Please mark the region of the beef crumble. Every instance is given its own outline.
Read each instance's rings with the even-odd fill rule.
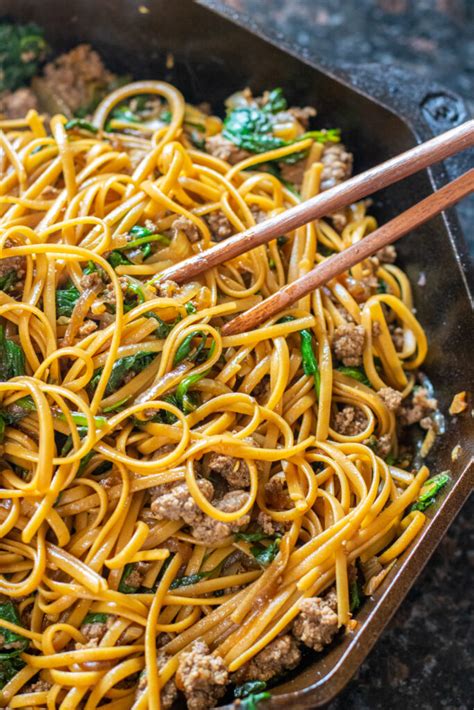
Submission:
[[[234,673],[232,679],[235,684],[241,684],[246,682],[255,680],[268,681],[296,667],[299,663],[301,659],[301,654],[296,641],[290,634],[286,634],[273,640],[253,658]]]
[[[319,652],[323,650],[324,646],[329,644],[332,640],[338,629],[338,618],[335,610],[334,597],[333,595],[328,598],[312,597],[304,599],[300,605],[300,612],[293,623],[292,632],[295,637],[306,645],[314,650]]]
[[[209,648],[206,643],[200,640],[195,640],[189,651],[183,653],[180,657],[176,675],[176,686],[184,692],[189,710],[207,710],[214,707],[216,703],[225,693],[229,678],[228,671],[222,658],[216,655],[211,654]]]
[[[362,362],[362,357],[365,341],[365,331],[363,326],[350,323],[338,326],[335,331],[332,345],[336,358],[342,362],[346,366],[359,366]]]

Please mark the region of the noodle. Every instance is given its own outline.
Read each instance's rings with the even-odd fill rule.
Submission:
[[[374,564],[382,577],[418,534],[426,518],[420,510],[409,511],[429,473],[424,466],[415,474],[393,464],[400,451],[396,410],[386,397],[411,400],[417,371],[427,352],[426,336],[414,315],[409,281],[399,267],[370,258],[255,331],[222,338],[222,324],[376,228],[364,202],[346,209],[342,228],[322,219],[216,268],[184,287],[158,280],[162,269],[212,245],[221,230],[240,231],[321,191],[325,173],[323,145],[307,133],[298,141],[253,154],[245,151],[237,162],[214,156],[192,143],[188,107],[178,89],[158,80],[122,86],[104,99],[93,116],[94,129],[71,129],[61,114],[47,121],[34,110],[23,120],[0,120],[0,148],[5,169],[0,178],[0,281],[10,272],[15,287],[0,290],[1,341],[0,416],[3,449],[0,474],[0,606],[13,602],[16,615],[0,619],[0,636],[16,639],[18,668],[2,689],[1,706],[64,708],[168,708],[180,689],[190,698],[183,664],[199,639],[226,678],[209,702],[222,698],[227,683],[245,676],[257,654],[292,627],[320,594],[334,629],[351,626],[355,565]],[[114,108],[142,94],[166,108],[170,118],[151,128],[112,117]],[[306,166],[300,194],[268,167],[304,155]],[[216,117],[203,116],[206,139],[218,135],[222,125]],[[280,135],[303,134],[297,120],[286,117]],[[351,350],[359,337],[359,362]],[[49,690],[31,685],[35,675]]]

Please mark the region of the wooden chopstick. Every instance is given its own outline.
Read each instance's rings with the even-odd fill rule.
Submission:
[[[474,118],[461,125],[384,162],[288,210],[222,242],[171,267],[160,273],[159,280],[172,280],[180,284],[190,280],[210,268],[234,258],[316,219],[332,213],[367,196],[372,193],[397,182],[427,167],[474,145]]]
[[[281,289],[265,300],[225,324],[220,333],[225,336],[246,332],[255,328],[343,272],[372,255],[380,249],[392,243],[474,191],[474,168],[410,208],[347,249],[327,259],[312,270]]]

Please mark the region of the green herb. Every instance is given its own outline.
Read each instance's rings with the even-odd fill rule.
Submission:
[[[118,402],[105,408],[103,408],[103,413],[108,413],[116,411],[121,407],[130,399],[130,395],[129,395]]]
[[[285,236],[281,236],[277,238],[277,244],[280,248],[284,246],[288,243],[289,239]]]
[[[274,559],[278,553],[279,549],[280,538],[277,538],[267,546],[252,546],[250,549],[251,554],[253,555],[257,562],[263,566],[268,566]]]
[[[271,696],[270,692],[266,691],[256,694],[251,694],[239,701],[238,707],[242,710],[258,710],[258,704],[263,701],[269,699]]]
[[[172,582],[170,586],[170,590],[172,590],[183,586],[187,586],[192,585],[197,583],[203,579],[209,576],[210,572],[201,572],[186,576],[177,578]]]
[[[118,389],[126,375],[131,372],[139,372],[146,368],[155,358],[156,353],[144,352],[138,352],[138,353],[118,359],[114,364],[105,391],[106,396],[111,394]],[[90,385],[94,390],[97,385],[101,375],[102,369],[98,369],[94,374],[91,380]]]
[[[176,352],[174,359],[174,366],[186,359],[193,361],[196,360],[203,349],[206,341],[206,334],[199,331],[195,331],[186,336],[180,344]],[[193,353],[193,340],[197,338],[202,338]]]
[[[158,422],[172,425],[177,422],[177,417],[173,413],[163,409],[162,410],[158,410],[156,415],[150,420],[153,422]],[[179,408],[178,403],[174,394],[170,394],[162,397],[162,400]]]
[[[225,120],[222,135],[240,148],[253,153],[261,153],[292,145],[307,138],[320,142],[338,142],[340,138],[339,129],[332,129],[325,131],[313,131],[307,132],[292,141],[283,140],[273,134],[274,120],[272,116],[282,110],[287,104],[281,89],[275,89],[269,93],[269,99],[263,107],[253,106],[237,106],[229,112]],[[306,156],[308,151],[301,151],[281,158],[279,162],[294,163]]]
[[[190,301],[185,305],[185,309],[187,313],[188,314],[192,314],[196,312],[197,310],[196,306]]]
[[[287,102],[283,94],[283,90],[280,88],[275,88],[269,92],[267,98],[266,102],[262,108],[262,110],[266,112],[270,112],[274,114],[286,110],[288,106]]]
[[[438,474],[426,481],[422,488],[419,496],[416,502],[411,506],[411,510],[416,510],[423,511],[435,502],[436,496],[441,489],[451,480],[451,477],[447,471]]]
[[[99,623],[106,623],[109,615],[105,613],[98,613],[100,612],[94,613],[92,612],[87,614],[82,623],[82,625],[88,624]]]
[[[313,375],[314,379],[314,384],[317,396],[320,397],[320,385],[321,383],[319,367],[313,348],[311,331],[307,329],[300,330],[301,349],[302,361],[304,374],[309,376]],[[279,319],[276,323],[281,323],[290,322],[295,320],[294,316],[288,315]]]
[[[118,250],[113,250],[107,258],[107,260],[111,266],[115,269],[121,265],[130,265],[132,262]]]
[[[80,427],[86,428],[88,425],[87,417],[83,414],[79,412],[69,412],[73,422]],[[100,429],[106,426],[108,419],[102,416],[94,416],[93,418],[95,422],[96,427]],[[53,411],[53,415],[59,419],[63,421],[67,421],[66,417],[64,413],[60,412]]]
[[[164,110],[160,115],[160,120],[163,122],[168,124],[171,123],[172,118],[172,114],[171,111],[167,110]]]
[[[303,366],[303,370],[306,375],[313,375],[315,388],[318,397],[319,399],[321,381],[319,367],[313,348],[312,341],[312,335],[311,331],[307,329],[303,329],[300,333],[301,345],[301,350]]]
[[[124,301],[124,311],[126,312],[130,310],[134,307],[139,304],[144,303],[145,299],[144,293],[142,288],[140,284],[134,281],[129,281],[127,286],[126,295],[131,294],[136,298],[136,303],[130,302],[130,300],[126,297]]]
[[[381,293],[384,294],[388,292],[388,286],[386,282],[382,280],[379,280],[378,283],[377,289],[377,293]]]
[[[0,625],[0,634],[2,638],[0,660],[11,658],[13,656],[17,656],[27,648],[29,644],[29,640],[17,633]],[[21,626],[20,618],[16,606],[9,600],[4,602],[0,603],[0,619]],[[8,646],[13,646],[10,650]]]
[[[160,318],[155,312],[150,311],[144,314],[147,318],[153,318],[158,321],[159,325],[157,329],[154,332],[157,337],[161,339],[166,339],[169,334],[178,321],[178,320],[174,321],[171,323],[167,323]]]
[[[92,133],[96,134],[98,132],[98,128],[84,118],[77,117],[69,120],[64,126],[65,130],[71,130],[77,128]]]
[[[137,593],[140,587],[130,586],[127,582],[128,579],[133,572],[136,563],[129,563],[125,565],[123,574],[120,582],[118,587],[118,591],[125,594],[130,594]]]
[[[392,454],[388,454],[385,459],[387,465],[392,466],[396,465],[397,460],[395,456]]]
[[[12,656],[10,655],[3,658],[0,657],[0,689],[2,689],[18,672],[24,668],[26,664],[21,658],[17,656]]]
[[[187,414],[195,410],[199,403],[189,394],[188,390],[195,384],[208,374],[208,370],[207,372],[195,373],[186,377],[181,381],[176,390],[176,395],[175,395],[178,406],[185,414]]]
[[[0,325],[0,381],[6,381],[14,377],[25,375],[25,359],[23,351],[21,347],[6,337],[4,327]]]
[[[0,290],[6,292],[10,291],[12,287],[17,281],[17,274],[16,270],[12,270],[5,273],[0,279]]]
[[[80,295],[80,292],[74,285],[70,284],[65,288],[56,290],[56,310],[58,316],[63,316],[70,317]]]
[[[367,376],[363,367],[351,367],[341,366],[337,368],[337,371],[344,375],[352,378],[369,387],[372,386]]]
[[[357,611],[360,607],[362,603],[362,592],[357,579],[356,579],[351,582],[349,590],[350,600],[350,611],[353,612]]]
[[[31,23],[25,25],[2,22],[0,26],[0,93],[7,91],[13,91],[24,85],[28,84],[31,79],[38,71],[39,66],[46,56],[48,46],[43,36],[43,32],[38,25]]]
[[[234,698],[244,698],[252,694],[260,692],[266,689],[267,683],[264,681],[258,680],[253,681],[249,681],[239,686],[235,687],[234,692]]]

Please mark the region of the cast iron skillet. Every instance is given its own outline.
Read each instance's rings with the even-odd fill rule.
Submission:
[[[373,66],[351,67],[337,73],[317,62],[310,54],[289,45],[282,36],[263,36],[249,18],[234,12],[215,0],[209,0],[196,4],[190,1],[142,0],[148,12],[139,12],[139,0],[41,0],[2,0],[0,14],[21,21],[35,20],[44,27],[50,43],[59,51],[87,41],[99,49],[109,67],[118,72],[129,72],[136,78],[160,78],[178,85],[190,102],[211,101],[215,110],[222,110],[223,98],[247,85],[256,91],[281,85],[293,104],[318,106],[321,127],[341,127],[346,143],[356,156],[355,171],[360,171],[467,119],[467,111],[461,99],[440,87],[414,80],[406,72]],[[325,654],[309,655],[298,672],[274,689],[267,707],[296,709],[322,706],[338,693],[358,668],[415,580],[472,488],[473,420],[469,413],[455,418],[447,416],[447,430],[428,462],[434,472],[450,469],[454,481],[428,512],[429,520],[422,533],[401,558],[374,597],[367,600],[357,616],[359,629],[332,645]],[[471,354],[473,342],[472,303],[467,284],[468,256],[456,217],[451,210],[404,239],[399,248],[400,260],[413,284],[417,315],[429,336],[430,352],[424,369],[433,382],[442,412],[446,413],[453,395],[460,390],[473,391]],[[375,196],[374,212],[382,221],[390,218],[467,168],[466,155],[413,177]],[[457,459],[453,461],[450,453],[456,445],[462,446]],[[426,275],[426,286],[417,283],[422,272]]]

